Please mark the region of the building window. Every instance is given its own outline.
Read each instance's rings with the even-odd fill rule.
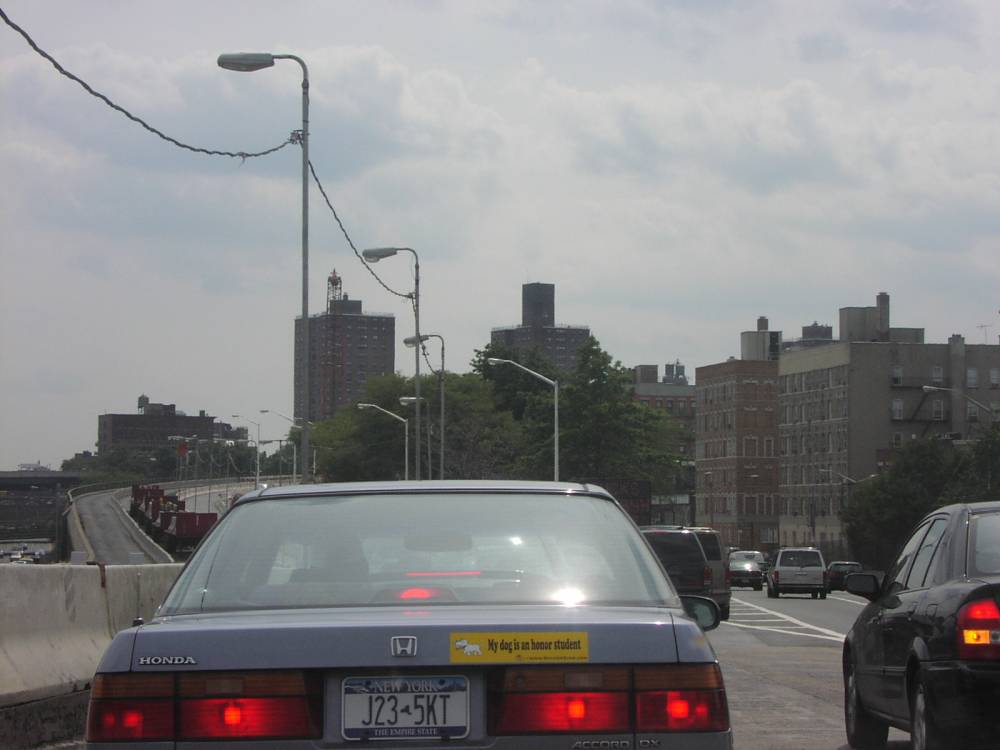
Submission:
[[[892,385],[902,385],[903,379],[903,370],[902,366],[897,365],[892,367]]]
[[[898,432],[894,432],[892,436],[892,448],[898,448],[902,446],[902,433]]]
[[[943,372],[943,367],[939,365],[932,366],[932,371],[931,375],[932,383],[936,385],[940,385],[944,383]]]
[[[942,421],[944,418],[944,401],[936,398],[932,403],[932,418],[936,421]]]
[[[756,457],[758,453],[758,441],[756,437],[744,437],[744,456],[752,457]]]
[[[903,420],[903,399],[893,399],[892,404],[892,420]]]
[[[975,422],[979,420],[979,407],[971,402],[967,402],[967,420],[971,422]]]
[[[990,388],[995,389],[1000,388],[1000,368],[991,368],[989,373],[990,381]]]
[[[967,368],[967,387],[972,388],[978,388],[978,368]]]

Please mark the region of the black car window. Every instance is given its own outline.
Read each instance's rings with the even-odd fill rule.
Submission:
[[[690,563],[704,564],[705,558],[697,539],[690,533],[654,533],[646,534],[647,539],[661,562]]]
[[[921,525],[911,536],[905,544],[899,556],[885,579],[889,590],[897,591],[903,588],[908,569],[924,535],[928,528],[929,522]]]
[[[1000,573],[1000,513],[990,512],[991,513],[976,514],[972,516],[970,547],[972,551],[969,563],[970,575],[988,575]]]
[[[717,561],[722,559],[721,545],[716,534],[712,532],[695,532],[703,548],[707,559]]]
[[[938,518],[933,521],[916,554],[913,565],[906,581],[906,589],[913,589],[922,587],[933,556],[947,525],[947,518]]]

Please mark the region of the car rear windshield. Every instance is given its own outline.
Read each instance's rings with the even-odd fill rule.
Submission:
[[[711,532],[700,532],[695,532],[704,550],[706,556],[708,560],[718,561],[722,560],[722,552],[717,533]]]
[[[414,493],[329,496],[248,501],[234,508],[203,543],[177,581],[160,610],[161,615],[244,609],[304,607],[546,603],[604,603],[637,606],[676,606],[680,602],[633,526],[618,507],[604,498],[554,494]]]
[[[791,550],[789,551],[783,551],[780,558],[779,565],[783,567],[823,567],[822,559],[818,551],[804,550]]]
[[[729,566],[730,570],[743,570],[754,571],[760,569],[760,565],[756,560],[752,559],[734,557],[729,560]]]
[[[659,559],[666,565],[671,563],[678,564],[695,564],[701,566],[705,564],[705,557],[697,539],[692,532],[647,532],[646,537]]]
[[[969,563],[970,575],[995,575],[1000,574],[1000,512],[973,514],[971,526],[972,542],[970,546],[972,552]]]

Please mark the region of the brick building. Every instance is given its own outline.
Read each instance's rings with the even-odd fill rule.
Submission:
[[[314,421],[332,418],[339,407],[348,406],[365,399],[368,378],[394,373],[395,337],[395,320],[393,315],[385,313],[363,313],[361,300],[351,300],[342,291],[342,282],[335,270],[328,278],[327,312],[309,317],[310,359],[310,405],[306,410],[304,391],[304,377],[303,322],[300,316],[295,322],[294,415]]]
[[[246,428],[233,428],[230,424],[216,421],[216,417],[208,415],[202,409],[197,416],[190,416],[177,410],[174,404],[152,403],[146,395],[140,395],[137,403],[138,409],[136,414],[103,414],[98,416],[98,453],[104,453],[117,448],[133,450],[150,450],[176,447],[176,443],[168,439],[175,436],[194,437],[204,440],[218,439],[229,440],[245,440],[247,436]]]

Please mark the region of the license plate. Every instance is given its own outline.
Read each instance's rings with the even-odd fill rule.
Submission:
[[[433,675],[429,676],[349,677],[343,680],[342,687],[342,736],[349,740],[463,738],[468,735],[469,700],[467,677],[457,675]]]

